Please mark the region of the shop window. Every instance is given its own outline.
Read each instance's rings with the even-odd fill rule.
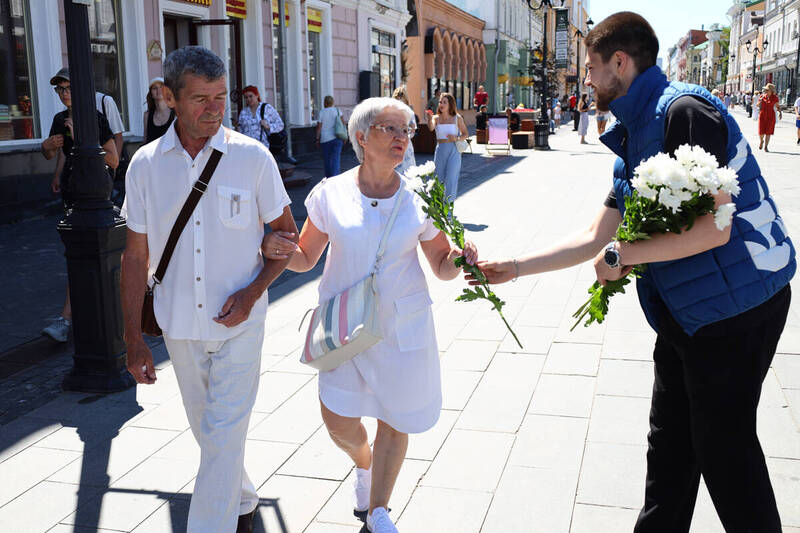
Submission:
[[[372,70],[380,75],[380,92],[379,96],[391,97],[392,93],[395,88],[396,70],[396,59],[397,55],[395,35],[391,33],[378,30],[373,28],[371,34],[372,62]]]
[[[33,71],[33,53],[30,42],[31,32],[29,24],[30,20],[26,2],[19,0],[0,0],[0,70],[3,74],[0,83],[0,141],[40,138],[38,111],[32,76]]]
[[[94,4],[88,7],[88,17],[95,83],[95,87],[97,91],[107,94],[113,98],[118,107],[126,130],[129,123],[123,63],[122,41],[119,0],[94,0]]]

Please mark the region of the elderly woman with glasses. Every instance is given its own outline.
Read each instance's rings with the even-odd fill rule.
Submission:
[[[455,248],[424,214],[421,201],[408,181],[394,170],[402,161],[413,130],[413,111],[401,101],[390,98],[370,98],[358,104],[351,115],[348,134],[360,165],[340,175],[322,180],[311,192],[305,202],[308,214],[296,246],[288,233],[276,232],[265,238],[261,249],[268,259],[291,257],[288,269],[301,272],[312,269],[330,242],[319,290],[319,302],[323,302],[365,278],[372,268],[380,239],[396,201],[401,202],[377,276],[379,300],[379,319],[383,333],[383,340],[332,371],[319,373],[319,389],[322,417],[331,438],[356,464],[354,511],[367,512],[366,527],[372,533],[397,532],[388,513],[388,502],[406,453],[409,433],[421,433],[433,427],[438,420],[442,402],[439,360],[429,292],[416,250],[420,246],[434,275],[443,280],[454,279],[459,273],[452,260],[463,254],[470,265],[477,261],[477,249],[469,242],[463,251]],[[377,432],[372,450],[361,418],[365,416],[378,419]]]

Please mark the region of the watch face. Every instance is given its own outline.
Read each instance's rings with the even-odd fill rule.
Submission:
[[[619,254],[614,250],[606,250],[604,256],[605,261],[608,266],[614,268],[618,266],[619,262]]]

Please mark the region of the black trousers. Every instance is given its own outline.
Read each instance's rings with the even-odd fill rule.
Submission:
[[[763,382],[772,360],[788,314],[791,293],[788,285],[763,304],[736,317],[707,326],[690,338],[664,309],[654,351],[655,377],[650,415],[645,502],[634,529],[635,533],[677,533],[689,531],[701,474],[705,482],[716,510],[727,532],[781,533],[780,520],[762,449],[756,433],[756,412]]]

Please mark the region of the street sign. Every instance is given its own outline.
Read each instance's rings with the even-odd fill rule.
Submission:
[[[566,68],[568,64],[569,24],[569,12],[568,8],[562,8],[555,11],[556,24],[555,39],[555,68],[558,69]]]

